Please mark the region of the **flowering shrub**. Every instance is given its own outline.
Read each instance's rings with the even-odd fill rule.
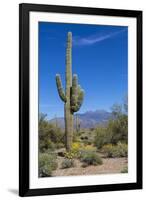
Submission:
[[[65,158],[70,159],[76,158],[77,156],[77,154],[71,151],[69,152],[65,152],[64,154]]]
[[[118,144],[116,145],[109,144],[105,145],[102,147],[102,151],[106,154],[107,157],[114,157],[112,158],[117,157],[127,157],[128,153],[128,145],[125,143],[118,142]]]

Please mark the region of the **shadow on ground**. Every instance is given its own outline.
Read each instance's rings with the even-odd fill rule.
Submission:
[[[18,190],[16,189],[8,189],[9,192],[15,195],[18,195]]]

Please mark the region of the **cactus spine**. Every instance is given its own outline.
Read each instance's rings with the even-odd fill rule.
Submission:
[[[75,73],[72,78],[72,34],[71,32],[68,32],[67,39],[66,58],[66,74],[65,79],[66,77],[66,83],[65,92],[64,92],[60,75],[58,73],[56,76],[56,83],[59,95],[61,99],[65,104],[64,109],[65,128],[65,140],[66,150],[69,151],[71,150],[73,134],[73,114],[79,110],[82,104],[84,96],[84,92],[78,84],[78,78],[76,74]]]

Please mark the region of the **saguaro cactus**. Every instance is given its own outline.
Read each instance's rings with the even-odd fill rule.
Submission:
[[[72,33],[70,32],[68,32],[67,39],[66,58],[66,85],[65,92],[64,92],[61,79],[59,74],[56,74],[56,82],[59,95],[61,99],[65,104],[64,109],[65,128],[65,143],[67,151],[70,151],[71,149],[73,134],[73,114],[79,110],[82,104],[84,96],[84,91],[82,90],[80,85],[78,85],[78,78],[76,74],[75,73],[72,78],[72,74]]]

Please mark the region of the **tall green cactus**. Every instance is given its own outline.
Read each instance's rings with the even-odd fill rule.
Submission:
[[[56,82],[59,95],[62,101],[64,101],[65,104],[64,109],[65,129],[65,143],[67,151],[69,151],[71,150],[73,134],[73,114],[79,110],[82,104],[84,96],[84,91],[82,90],[80,85],[78,85],[78,78],[76,74],[75,73],[72,78],[72,34],[73,33],[69,32],[68,31],[67,40],[66,59],[66,87],[65,92],[64,92],[60,76],[58,73],[56,76]]]

